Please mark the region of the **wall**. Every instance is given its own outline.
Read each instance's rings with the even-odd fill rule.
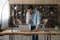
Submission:
[[[1,29],[5,29],[3,28],[8,27],[8,23],[10,15],[9,10],[10,12],[9,5],[9,1],[7,0],[0,0],[0,24],[2,25],[1,28]]]
[[[10,4],[59,4],[60,0],[10,0]]]

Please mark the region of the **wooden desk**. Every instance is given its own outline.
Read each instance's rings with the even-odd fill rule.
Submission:
[[[11,32],[11,30],[5,30],[1,32],[0,31],[0,35],[20,35],[18,34],[23,35],[30,35],[34,34],[43,35],[47,34],[54,35],[60,35],[60,32],[58,31],[50,31],[52,30],[47,31],[43,31],[31,32],[23,32],[19,30],[15,32]]]
[[[35,34],[42,35],[47,35],[47,40],[52,40],[51,39],[51,35],[60,35],[60,32],[58,31],[50,31],[52,30],[47,31],[43,31],[31,32],[23,32],[19,30],[15,32],[11,32],[11,30],[5,30],[1,32],[0,31],[0,35],[31,35]],[[50,39],[49,38],[50,36]]]

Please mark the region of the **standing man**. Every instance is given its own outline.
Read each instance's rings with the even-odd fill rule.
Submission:
[[[40,13],[38,10],[33,10],[33,6],[31,4],[28,8],[26,15],[26,23],[29,24],[29,25],[31,29],[31,31],[37,31],[40,23],[41,18]],[[38,40],[38,35],[32,35],[32,40]]]

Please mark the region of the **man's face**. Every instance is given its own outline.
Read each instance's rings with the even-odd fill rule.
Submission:
[[[30,12],[30,14],[33,14],[33,10],[32,9],[28,9],[28,12]]]

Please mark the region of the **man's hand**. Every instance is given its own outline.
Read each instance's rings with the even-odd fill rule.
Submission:
[[[34,30],[31,31],[34,32],[38,31],[38,29],[34,29]]]
[[[37,24],[35,29],[33,30],[34,32],[38,31],[39,24]]]

